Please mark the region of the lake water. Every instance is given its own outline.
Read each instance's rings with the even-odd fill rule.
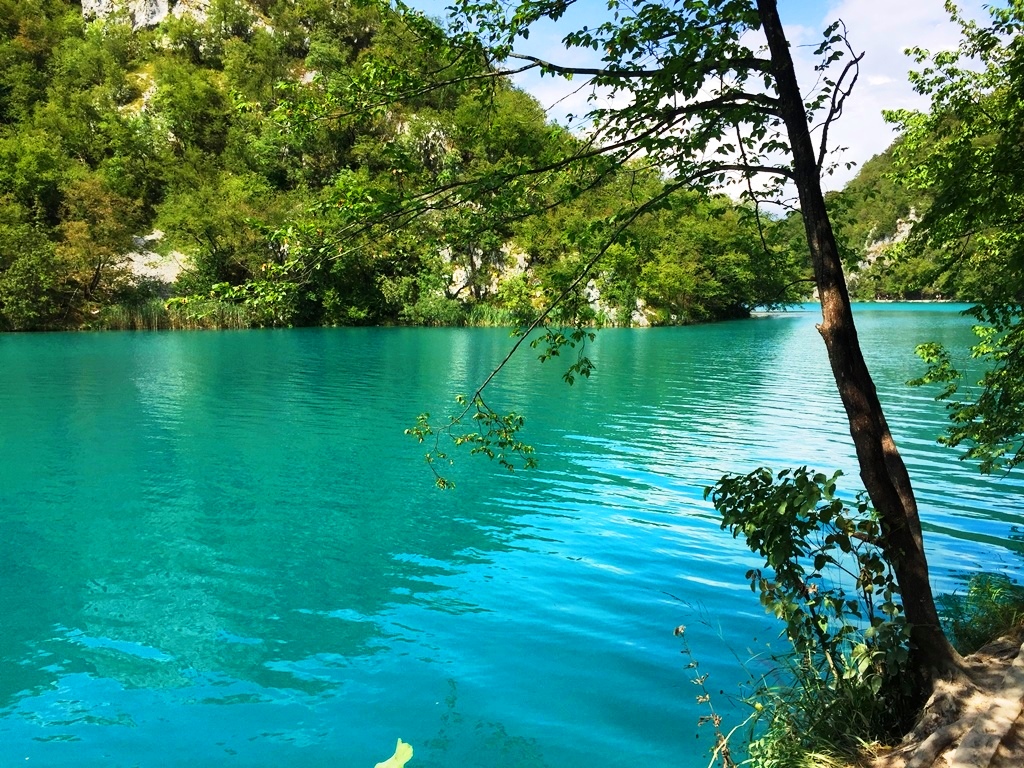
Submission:
[[[597,368],[592,379],[567,388],[558,359],[541,366],[529,350],[514,359],[488,394],[494,408],[526,413],[525,439],[538,449],[540,468],[511,475],[483,459],[460,455],[451,471],[457,490],[437,492],[419,446],[403,433],[419,412],[450,413],[454,394],[470,392],[511,345],[507,331],[475,329],[317,329],[286,331],[0,335],[0,766],[335,766],[369,768],[391,754],[397,737],[414,744],[412,768],[705,766],[713,734],[697,727],[700,707],[674,627],[687,624],[686,637],[728,726],[747,716],[738,698],[781,641],[743,578],[756,561],[718,525],[702,490],[725,472],[799,465],[845,469],[851,494],[857,482],[853,450],[811,311],[782,316],[693,328],[602,331],[590,351]],[[929,393],[902,385],[922,369],[911,351],[919,341],[970,342],[969,323],[948,306],[878,305],[858,314],[864,348],[919,493],[935,584],[954,590],[958,574],[980,569],[1019,573],[1022,562],[1020,480],[983,478],[934,442],[945,414]]]

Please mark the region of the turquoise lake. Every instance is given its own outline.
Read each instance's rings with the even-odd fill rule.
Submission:
[[[811,310],[690,329],[602,330],[588,351],[597,368],[592,378],[568,388],[561,380],[567,357],[540,365],[529,348],[518,354],[488,392],[491,406],[527,415],[523,439],[537,448],[540,468],[511,475],[485,459],[456,454],[454,491],[436,491],[420,445],[403,433],[421,411],[453,413],[455,394],[471,392],[510,347],[508,331],[486,329],[315,329],[278,331],[0,335],[0,766],[331,766],[370,768],[390,755],[399,736],[416,748],[409,768],[706,766],[713,741],[674,628],[680,625],[728,727],[748,715],[740,699],[783,643],[743,577],[758,562],[720,526],[702,490],[725,472],[801,465],[844,470],[849,494],[859,488],[853,449]],[[923,369],[912,350],[922,340],[968,345],[971,324],[948,305],[871,305],[857,308],[862,344],[919,496],[935,585],[944,592],[958,588],[960,575],[981,569],[1019,575],[1024,551],[1019,477],[986,478],[933,441],[946,419],[932,393],[903,385]]]

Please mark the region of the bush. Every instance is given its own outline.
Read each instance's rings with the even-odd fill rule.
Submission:
[[[402,310],[401,315],[402,319],[415,325],[434,326],[460,326],[466,323],[466,312],[464,307],[459,301],[447,298],[443,295],[427,294],[419,297],[415,304]]]
[[[751,550],[765,558],[764,568],[746,572],[765,609],[783,621],[792,653],[775,673],[763,678],[750,701],[764,730],[750,745],[751,764],[760,768],[825,764],[826,757],[854,756],[864,742],[896,740],[906,727],[905,713],[914,712],[913,689],[908,685],[909,631],[893,573],[877,544],[881,528],[864,495],[851,505],[836,496],[837,472],[830,477],[803,468],[778,473],[762,468],[746,476],[728,475],[707,491],[734,537],[742,534]]]

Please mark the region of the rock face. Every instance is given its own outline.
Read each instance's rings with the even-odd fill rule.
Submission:
[[[138,28],[154,26],[168,16],[171,6],[170,0],[82,0],[83,16],[87,19],[108,17],[122,10],[126,12],[131,20],[133,27]]]
[[[134,275],[152,286],[164,299],[172,295],[171,287],[185,267],[187,256],[174,250],[165,256],[153,250],[165,234],[157,229],[148,235],[133,237],[136,250],[128,254],[126,264]]]
[[[872,240],[866,243],[865,254],[860,266],[869,266],[881,256],[889,246],[906,241],[910,235],[914,225],[921,218],[913,208],[909,212],[907,219],[898,219],[896,231],[893,235],[877,240]]]

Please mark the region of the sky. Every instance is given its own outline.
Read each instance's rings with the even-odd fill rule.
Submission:
[[[801,85],[814,83],[812,52],[822,32],[834,19],[844,20],[852,47],[865,53],[857,86],[847,103],[842,119],[832,127],[830,145],[846,148],[838,159],[858,165],[849,171],[842,167],[824,182],[827,188],[838,189],[857,173],[857,167],[889,146],[896,135],[882,117],[883,109],[926,108],[928,102],[913,92],[906,75],[914,63],[903,51],[913,45],[933,51],[955,48],[959,35],[944,9],[942,0],[779,0],[779,9],[791,43]],[[593,66],[597,63],[592,52],[567,51],[561,41],[565,34],[586,25],[594,26],[607,18],[606,0],[578,0],[558,24],[546,23],[535,28],[516,50],[564,65]],[[564,124],[568,114],[584,115],[588,93],[578,78],[569,83],[559,78],[541,78],[533,72],[516,77],[516,84],[534,96],[547,109],[550,118]],[[444,18],[448,0],[408,0],[411,5],[436,18]],[[985,19],[981,0],[960,0],[959,5],[968,18]]]

